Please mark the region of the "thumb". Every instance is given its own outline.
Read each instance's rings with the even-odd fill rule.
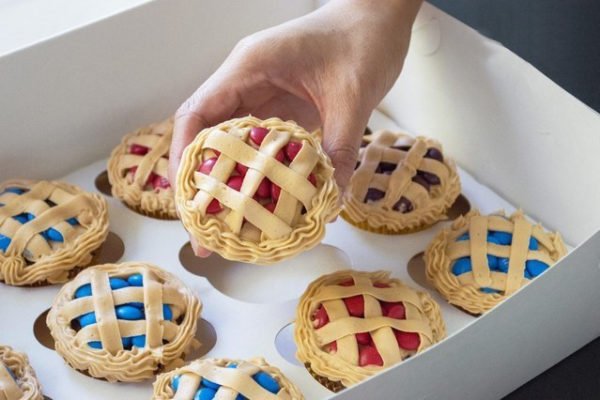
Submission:
[[[369,117],[360,116],[358,113],[351,110],[340,115],[330,116],[326,117],[323,126],[323,145],[324,149],[331,159],[335,170],[335,179],[341,190],[343,192],[348,184],[355,168],[358,157],[358,152],[364,131]]]
[[[206,83],[199,88],[189,99],[185,101],[175,114],[172,140],[169,157],[169,166],[168,175],[172,187],[176,188],[176,178],[177,172],[182,156],[184,150],[193,140],[202,129],[215,125],[231,118],[239,105],[239,97],[236,92],[225,90],[211,90],[206,88],[210,87],[221,86],[214,83],[210,79]]]
[[[212,91],[205,89],[212,84],[210,79],[197,90],[178,110],[175,115],[173,134],[169,158],[169,168],[168,173],[172,188],[176,191],[176,175],[184,150],[202,129],[212,126],[229,119],[239,106],[239,96],[234,92],[223,90]],[[190,235],[190,241],[195,254],[200,257],[207,257],[211,252],[199,246],[195,238]]]

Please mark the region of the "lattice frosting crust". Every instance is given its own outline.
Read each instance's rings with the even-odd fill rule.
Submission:
[[[426,293],[416,291],[404,285],[400,280],[391,278],[389,271],[365,272],[346,270],[323,276],[309,285],[299,302],[296,317],[295,340],[298,348],[297,357],[318,375],[348,387],[423,350],[445,337],[445,327],[438,304]]]
[[[113,195],[135,210],[148,215],[170,219],[177,219],[173,192],[167,177],[169,151],[172,138],[173,126],[173,119],[170,118],[162,122],[150,125],[128,134],[123,138],[121,143],[114,149],[108,162],[108,173]]]
[[[370,135],[366,135],[359,156],[357,167],[350,182],[350,186],[343,198],[344,206],[343,217],[361,228],[383,233],[399,233],[413,231],[432,224],[445,218],[445,214],[459,195],[461,188],[454,161],[443,155],[440,143],[432,139],[421,137],[414,138],[409,135],[382,130]]]
[[[238,399],[259,400],[300,400],[304,399],[298,387],[285,377],[279,369],[270,365],[261,357],[248,360],[214,359],[203,359],[197,360],[181,368],[159,375],[154,384],[154,394],[153,399],[158,400],[176,399],[181,400],[209,399],[234,400]]]
[[[30,365],[27,356],[24,354],[13,350],[11,347],[0,345],[0,400],[42,400],[43,398],[40,385],[34,371]]]
[[[0,183],[0,281],[13,285],[28,285],[65,282],[74,268],[87,266],[93,260],[93,252],[101,246],[108,234],[108,215],[106,201],[98,194],[87,193],[77,186],[57,181],[12,180]]]
[[[333,219],[340,210],[337,204],[338,189],[333,177],[333,168],[318,139],[291,121],[285,122],[277,118],[262,120],[250,116],[228,121],[202,131],[184,152],[177,178],[176,202],[184,226],[202,246],[228,259],[264,264],[276,262],[313,247],[321,241],[325,232],[325,224]]]
[[[424,255],[427,277],[444,297],[451,303],[473,314],[480,314],[489,310],[557,262],[567,251],[559,233],[548,233],[539,225],[533,225],[520,210],[509,217],[502,213],[484,216],[475,210],[454,221],[450,228],[445,229],[438,234],[429,245]]]
[[[110,381],[139,381],[151,378],[157,372],[174,368],[183,364],[184,352],[198,344],[194,337],[202,305],[189,289],[173,275],[151,264],[135,262],[118,264],[107,264],[86,269],[60,290],[47,317],[47,323],[54,338],[56,351],[75,369],[86,371],[92,376]]]

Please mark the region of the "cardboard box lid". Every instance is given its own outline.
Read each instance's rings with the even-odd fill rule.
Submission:
[[[567,241],[573,244],[580,243],[600,228],[600,115],[565,91],[529,64],[498,43],[484,37],[469,27],[428,4],[424,4],[414,28],[410,52],[401,77],[383,102],[383,110],[400,124],[415,132],[439,138],[448,150],[462,166],[482,182],[552,229],[559,229]]]

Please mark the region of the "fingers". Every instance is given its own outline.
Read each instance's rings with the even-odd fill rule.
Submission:
[[[176,187],[176,176],[183,152],[186,146],[190,144],[198,133],[204,128],[212,126],[229,119],[239,105],[239,96],[235,90],[229,89],[223,89],[228,87],[225,81],[219,80],[213,76],[192,95],[177,111],[175,116],[172,143],[170,149],[168,174],[172,187]]]
[[[178,110],[175,116],[172,142],[170,150],[168,175],[172,187],[176,189],[176,175],[185,147],[192,142],[196,135],[203,129],[229,119],[239,105],[239,97],[235,91],[224,89],[212,90],[211,87],[224,87],[225,82],[218,79],[213,76],[190,97]],[[190,236],[190,243],[196,256],[204,258],[209,256],[211,252],[201,247],[194,237]]]
[[[211,255],[213,253],[212,252],[200,246],[197,241],[194,237],[190,235],[190,243],[195,255],[198,257],[205,258]]]
[[[360,116],[360,113],[346,112],[340,112],[339,114],[331,115],[325,118],[323,129],[324,129],[323,144],[325,150],[331,158],[335,171],[335,179],[343,192],[350,181],[350,180],[356,165],[361,139],[369,117]]]

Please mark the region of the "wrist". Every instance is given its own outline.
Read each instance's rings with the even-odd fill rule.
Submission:
[[[401,24],[407,24],[411,27],[424,0],[332,0],[327,3],[334,7],[349,8],[355,11],[361,12],[367,15],[375,15],[389,19]]]

